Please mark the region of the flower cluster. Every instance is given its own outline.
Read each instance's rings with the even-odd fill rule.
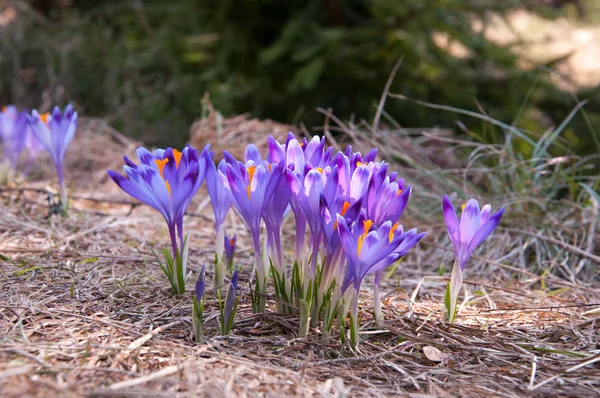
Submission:
[[[163,249],[164,263],[159,260],[176,293],[184,293],[186,280],[187,240],[183,233],[183,217],[188,205],[205,178],[214,213],[216,234],[213,279],[214,295],[220,303],[221,333],[225,335],[231,330],[237,306],[238,274],[234,261],[236,237],[226,237],[224,225],[227,213],[234,207],[249,230],[254,251],[250,293],[254,312],[263,312],[266,306],[267,288],[272,277],[277,311],[298,315],[300,320],[299,336],[306,337],[310,325],[320,325],[324,339],[328,339],[335,324],[341,330],[340,338],[345,340],[349,317],[349,335],[352,346],[359,342],[359,299],[364,280],[371,275],[374,283],[374,315],[379,324],[383,319],[378,287],[384,270],[405,256],[426,235],[414,229],[406,230],[399,222],[413,190],[396,172],[389,172],[387,163],[376,161],[376,149],[364,155],[352,151],[350,146],[343,152],[334,153],[333,148],[325,148],[325,138],[297,139],[291,132],[283,144],[269,136],[267,153],[264,157],[253,143],[247,146],[243,162],[225,151],[223,159],[216,166],[208,144],[199,156],[194,148],[188,146],[181,152],[171,148],[151,152],[143,148],[138,148],[139,165],[125,157],[125,176],[110,170],[109,175],[127,193],[159,211],[165,217],[173,250]],[[454,277],[457,266],[460,274],[472,252],[495,229],[503,210],[491,216],[489,204],[481,210],[475,200],[468,201],[460,224],[449,199],[444,197],[444,213],[457,258],[449,295],[448,314],[454,314],[460,281]],[[206,283],[203,265],[193,299],[193,324],[197,341],[203,341],[202,316]],[[282,231],[284,220],[293,214],[295,222],[295,252],[286,251]],[[225,273],[230,274],[228,291],[224,295]]]
[[[0,111],[0,136],[3,147],[3,157],[8,160],[11,168],[15,171],[20,154],[25,147],[28,152],[29,158],[25,173],[29,170],[33,160],[44,150],[49,153],[55,165],[59,181],[61,193],[61,203],[65,212],[67,208],[67,195],[63,175],[63,162],[67,149],[75,134],[78,115],[69,104],[62,113],[57,106],[50,114],[39,114],[35,109],[30,114],[26,111],[18,111],[15,106],[9,105]]]
[[[411,188],[395,173],[388,173],[388,164],[375,161],[376,153],[375,149],[364,156],[348,147],[345,152],[333,153],[333,148],[325,148],[325,138],[314,137],[310,140],[298,140],[291,132],[284,144],[269,137],[269,152],[264,158],[253,144],[247,146],[244,162],[237,160],[227,152],[219,166],[215,180],[229,197],[221,203],[228,204],[230,199],[245,222],[252,236],[254,251],[255,288],[252,294],[255,313],[264,311],[268,274],[272,272],[278,311],[296,313],[300,316],[300,336],[306,336],[310,324],[316,325],[322,320],[324,332],[327,336],[336,320],[344,327],[347,313],[350,309],[351,341],[356,345],[358,338],[358,299],[362,283],[367,276],[373,274],[377,285],[383,270],[408,253],[425,235],[414,230],[405,231],[398,222],[411,196]],[[295,262],[290,268],[284,255],[281,233],[283,221],[288,213],[293,213],[296,226]],[[214,202],[217,195],[212,194],[215,218],[220,204]],[[266,235],[261,238],[261,224],[264,220]],[[376,318],[381,319],[380,305],[376,305]]]

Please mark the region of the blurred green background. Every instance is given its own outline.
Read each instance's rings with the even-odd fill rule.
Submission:
[[[541,134],[552,125],[558,125],[576,105],[575,95],[551,79],[553,67],[565,59],[563,55],[532,68],[525,68],[513,48],[528,37],[500,45],[484,35],[493,18],[507,16],[516,10],[526,10],[549,21],[560,19],[584,26],[600,26],[599,3],[595,0],[568,1],[554,0],[287,0],[176,0],[121,1],[65,0],[16,1],[0,0],[0,103],[15,103],[22,107],[47,109],[56,103],[74,102],[84,115],[104,117],[123,133],[156,145],[181,145],[187,140],[191,123],[202,114],[202,98],[207,92],[215,108],[226,116],[249,112],[254,116],[289,123],[303,123],[309,128],[323,124],[323,116],[315,108],[330,108],[338,118],[371,121],[393,65],[402,57],[402,63],[390,91],[423,101],[485,113],[494,118]],[[403,101],[388,99],[385,110],[400,126],[412,128],[440,126],[454,128],[458,119],[482,141],[502,140],[502,132],[485,126],[481,121]],[[577,97],[589,100],[586,114],[577,114],[562,135],[566,146],[581,155],[600,153],[600,91],[597,85],[576,88]],[[440,39],[463,49],[458,53],[449,46],[440,44]]]

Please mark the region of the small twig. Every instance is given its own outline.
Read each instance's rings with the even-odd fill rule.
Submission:
[[[377,111],[373,120],[372,130],[375,136],[379,138],[379,134],[377,132],[380,119],[382,114],[386,99],[388,96],[391,85],[392,84],[396,74],[402,64],[404,57],[401,57],[396,63],[392,69],[385,86],[378,105]]]

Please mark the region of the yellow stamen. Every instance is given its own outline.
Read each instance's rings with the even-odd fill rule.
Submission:
[[[168,161],[168,158],[166,158],[161,160],[155,159],[155,162],[159,170],[160,175],[164,180],[164,175],[163,173],[164,167]]]
[[[358,167],[362,165],[363,163],[364,162],[359,162],[361,161],[357,162],[356,166]]]
[[[401,195],[403,191],[402,189],[398,189],[396,195],[396,196],[400,196]]]
[[[176,168],[179,168],[180,163],[182,154],[181,152],[175,149],[173,149],[173,155],[175,160],[176,166]]]
[[[300,140],[296,140],[298,141],[300,146],[303,147],[304,146],[304,142]]]
[[[249,177],[249,183],[248,181],[247,191],[248,197],[250,200],[251,194],[251,188],[254,175],[256,170],[256,166],[253,165],[248,168],[247,169]]]
[[[166,187],[168,191],[170,196],[172,196],[171,189],[169,182],[166,179],[165,181]]]
[[[369,232],[369,230],[373,224],[373,220],[365,220],[364,223],[364,231],[362,235],[358,237],[357,248],[357,253],[359,257],[361,255],[360,254],[364,240]]]
[[[323,172],[323,168],[318,167],[314,169],[316,170],[320,173],[322,174]]]
[[[463,204],[462,204],[461,209],[463,212],[466,206],[466,203],[465,203]]]
[[[390,230],[389,235],[389,242],[391,243],[393,239],[395,230],[398,228],[399,224],[397,221],[392,227]]]

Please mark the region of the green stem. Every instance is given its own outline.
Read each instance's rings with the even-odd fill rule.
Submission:
[[[453,324],[457,310],[457,302],[459,293],[462,287],[463,278],[462,274],[462,270],[458,262],[459,261],[455,261],[452,272],[450,281],[447,287],[448,290],[447,295],[448,299],[447,306],[447,321]]]

